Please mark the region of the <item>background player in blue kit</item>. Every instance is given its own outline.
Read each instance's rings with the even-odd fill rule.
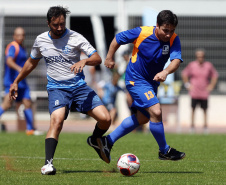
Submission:
[[[163,10],[158,14],[156,26],[146,27],[148,26],[139,27],[118,33],[113,40],[110,46],[105,62],[105,66],[109,68],[113,68],[116,62],[113,60],[114,54],[121,45],[129,43],[133,43],[134,45],[132,56],[126,70],[126,75],[125,79],[126,87],[134,101],[131,107],[136,110],[136,114],[124,119],[122,123],[110,134],[106,137],[108,142],[109,147],[110,149],[118,139],[127,134],[139,126],[148,122],[150,126],[150,129],[159,146],[159,159],[164,160],[179,160],[185,158],[185,153],[177,151],[176,149],[172,148],[166,143],[163,124],[162,121],[162,113],[160,104],[157,95],[157,89],[160,83],[166,80],[167,75],[176,71],[182,61],[181,54],[181,47],[179,38],[175,32],[174,34],[178,21],[177,16],[168,10]],[[170,57],[171,63],[165,70],[164,65]]]
[[[24,47],[23,48],[23,44],[25,37],[25,32],[23,28],[22,27],[19,27],[15,28],[13,37],[14,41],[13,41],[7,45],[5,52],[5,65],[4,82],[5,94],[4,99],[0,107],[0,116],[7,110],[12,106],[12,100],[11,102],[8,95],[9,93],[10,85],[11,85],[21,70],[25,63],[27,59],[27,53]],[[32,108],[32,104],[31,100],[29,87],[25,79],[21,81],[21,82],[18,86],[18,96],[16,101],[18,106],[21,101],[24,104],[25,108],[24,113],[26,121],[26,131],[27,135],[38,135],[43,134],[43,133],[37,130],[35,130],[34,125],[33,113]]]
[[[118,81],[120,77],[119,73],[117,71],[113,71],[112,76],[112,78],[111,82],[105,83],[107,82],[101,81],[98,84],[98,94],[100,98],[101,98],[103,103],[106,107],[110,114],[112,122],[112,126],[115,122],[117,114],[116,101],[117,95],[120,90],[123,91],[123,89],[118,86]]]
[[[50,30],[39,35],[37,37],[32,48],[30,57],[26,62],[22,70],[13,83],[10,89],[10,99],[16,99],[17,97],[18,83],[22,80],[35,68],[42,57],[44,57],[47,68],[47,77],[48,81],[47,88],[49,101],[50,123],[50,127],[47,133],[45,144],[45,149],[46,155],[45,164],[41,169],[41,173],[44,175],[51,175],[56,173],[56,170],[52,163],[58,141],[59,135],[62,129],[64,121],[67,117],[72,105],[74,106],[73,108],[82,113],[85,113],[97,120],[97,123],[92,135],[87,140],[88,144],[94,148],[102,160],[108,163],[110,162],[110,155],[109,150],[105,147],[106,143],[106,138],[101,137],[108,129],[110,127],[111,121],[110,115],[100,99],[94,91],[88,86],[84,80],[83,68],[87,65],[95,66],[101,63],[101,59],[97,52],[83,36],[76,32],[68,29],[65,27],[66,21],[66,16],[70,13],[67,9],[60,6],[53,6],[55,7],[50,7],[47,13],[47,20]],[[80,60],[81,51],[90,58]]]

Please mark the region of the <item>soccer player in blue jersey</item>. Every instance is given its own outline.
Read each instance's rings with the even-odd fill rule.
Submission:
[[[110,46],[105,62],[105,66],[109,68],[113,68],[115,64],[113,57],[118,48],[122,45],[130,43],[134,44],[132,56],[126,70],[126,75],[125,79],[126,87],[133,99],[132,109],[136,110],[135,114],[123,120],[121,124],[111,133],[106,137],[109,148],[111,148],[116,141],[133,130],[140,125],[149,122],[149,127],[159,146],[159,159],[164,160],[179,160],[185,158],[185,153],[177,151],[176,149],[170,147],[167,143],[165,139],[164,129],[162,121],[162,113],[160,104],[157,95],[157,89],[160,83],[165,81],[168,74],[175,72],[183,61],[181,57],[181,47],[179,38],[175,32],[178,21],[177,16],[168,10],[163,10],[158,14],[156,26],[146,27],[148,26],[139,27],[118,33],[113,40]],[[170,57],[171,62],[170,65],[164,69],[165,64]]]
[[[97,123],[92,135],[87,140],[88,144],[95,149],[101,159],[108,163],[110,162],[110,151],[105,146],[107,141],[102,136],[108,129],[110,127],[111,121],[110,115],[100,99],[94,91],[88,86],[84,80],[83,68],[87,65],[95,66],[101,63],[101,58],[91,44],[80,34],[65,27],[66,21],[66,16],[70,13],[68,9],[60,6],[54,6],[49,8],[47,15],[47,20],[50,31],[45,32],[37,36],[31,51],[30,57],[26,62],[22,70],[13,83],[10,89],[10,99],[16,99],[17,97],[18,83],[22,80],[35,68],[42,57],[45,59],[47,70],[47,77],[48,81],[47,88],[49,101],[50,125],[45,141],[45,154],[46,152],[45,164],[41,169],[41,173],[44,175],[54,175],[56,170],[52,163],[55,151],[57,146],[59,135],[62,129],[64,121],[67,117],[72,105],[74,106],[73,108],[82,113],[85,113],[97,120]],[[90,58],[80,60],[81,51]]]
[[[9,92],[10,86],[18,75],[27,59],[27,53],[24,47],[23,48],[23,44],[25,37],[25,32],[23,28],[22,27],[18,27],[16,28],[15,28],[13,37],[14,41],[13,41],[7,45],[5,52],[5,65],[4,82],[5,94],[4,99],[0,107],[0,116],[12,106],[12,101],[10,101],[9,96]],[[16,101],[17,103],[17,107],[19,106],[21,102],[23,103],[25,108],[24,113],[26,121],[26,131],[27,135],[38,135],[43,134],[43,133],[37,130],[35,130],[34,125],[33,113],[32,108],[32,104],[31,100],[29,87],[25,79],[23,80],[22,80],[18,87],[18,96]]]

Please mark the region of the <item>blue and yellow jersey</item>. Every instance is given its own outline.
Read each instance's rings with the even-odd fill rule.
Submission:
[[[17,43],[18,42],[12,41],[14,42],[9,43],[6,48],[5,53],[5,61],[6,61],[8,57],[12,57],[14,59],[15,63],[21,67],[23,67],[27,59],[27,54],[24,48]],[[17,76],[18,76],[19,72],[11,68],[5,63],[5,67],[4,82],[4,86],[9,87],[14,81]],[[27,86],[27,84],[24,78],[18,85],[19,88],[26,88]]]
[[[179,38],[175,32],[169,42],[165,42],[161,41],[156,37],[155,32],[156,26],[147,27],[149,26],[142,26],[144,27],[139,27],[116,34],[116,39],[117,43],[121,45],[129,43],[133,43],[134,45],[132,56],[126,70],[126,81],[132,81],[134,82],[138,80],[145,80],[151,83],[155,83],[159,84],[159,82],[153,81],[154,76],[158,73],[162,71],[165,65],[170,57],[171,62],[174,59],[179,59],[183,61],[181,57],[181,47]]]

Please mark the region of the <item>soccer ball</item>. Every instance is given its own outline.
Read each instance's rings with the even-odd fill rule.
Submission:
[[[131,153],[128,153],[121,155],[119,159],[118,158],[117,167],[121,174],[127,176],[131,176],[137,173],[140,167],[140,162],[136,155],[135,155]]]

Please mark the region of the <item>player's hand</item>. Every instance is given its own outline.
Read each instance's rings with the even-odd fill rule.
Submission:
[[[9,96],[10,100],[16,100],[16,99],[18,95],[18,84],[16,83],[12,83],[14,84],[11,84],[9,92]]]
[[[74,64],[70,67],[72,73],[73,72],[76,74],[82,72],[83,68],[84,68],[86,63],[86,59],[84,59]]]
[[[108,68],[113,69],[115,65],[115,61],[112,59],[106,58],[105,63],[104,61],[104,65]]]
[[[156,74],[153,80],[154,80],[158,82],[164,82],[166,80],[168,73],[164,70]]]

